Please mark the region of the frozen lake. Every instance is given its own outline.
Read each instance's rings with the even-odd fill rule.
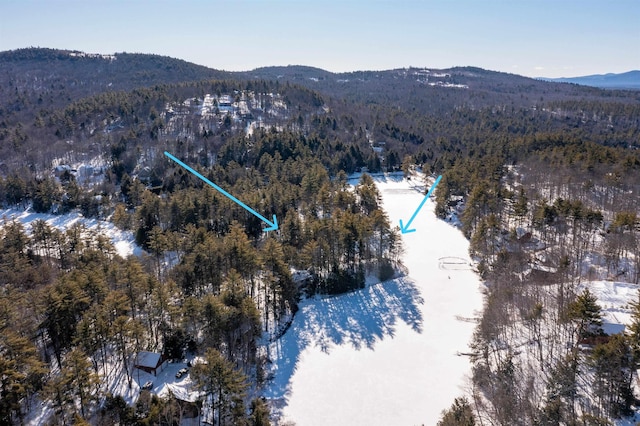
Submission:
[[[281,423],[289,421],[301,426],[317,425],[436,425],[442,410],[448,408],[456,397],[464,394],[470,372],[469,358],[458,354],[467,351],[475,324],[460,319],[478,316],[482,306],[481,285],[478,277],[469,266],[468,243],[460,231],[435,217],[433,201],[427,201],[412,225],[416,232],[403,235],[405,265],[409,271],[408,276],[368,286],[362,290],[342,296],[318,298],[303,302],[287,334],[269,347],[274,377],[265,394],[281,416]],[[417,180],[407,181],[397,177],[377,177],[376,182],[393,227],[402,219],[407,222],[424,197],[424,188]]]

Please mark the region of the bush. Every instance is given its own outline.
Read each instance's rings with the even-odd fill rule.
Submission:
[[[392,263],[388,259],[384,259],[380,265],[379,268],[378,273],[378,277],[381,281],[385,281],[389,280],[393,278],[395,274],[395,270]]]

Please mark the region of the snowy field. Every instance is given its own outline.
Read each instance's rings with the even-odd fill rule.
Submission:
[[[318,297],[303,303],[290,328],[283,337],[269,346],[273,379],[265,394],[281,416],[281,423],[292,421],[299,426],[316,425],[435,425],[442,410],[448,408],[455,398],[465,392],[470,371],[469,359],[460,353],[469,352],[468,347],[475,324],[467,319],[478,317],[482,308],[481,284],[477,275],[471,270],[467,241],[460,231],[435,217],[433,202],[428,201],[412,225],[416,232],[404,235],[404,262],[409,271],[407,276],[382,283],[372,284],[359,291],[336,297]],[[423,199],[424,188],[420,182],[403,180],[400,176],[375,177],[385,207],[393,226],[401,219],[407,221]]]
[[[129,255],[141,256],[143,250],[135,244],[135,239],[132,232],[124,231],[117,228],[113,223],[106,221],[86,218],[78,212],[73,212],[62,215],[56,215],[40,213],[36,213],[29,210],[9,209],[0,210],[0,228],[5,223],[9,221],[15,220],[23,224],[27,233],[31,233],[31,223],[37,220],[43,220],[53,227],[61,231],[65,231],[75,224],[80,223],[84,225],[88,231],[93,231],[106,236],[110,239],[119,255],[126,258]]]

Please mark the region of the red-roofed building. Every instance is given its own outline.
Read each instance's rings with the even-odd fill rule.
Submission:
[[[134,364],[134,367],[142,370],[155,376],[157,372],[162,370],[167,364],[167,360],[163,358],[161,354],[153,352],[141,351],[136,356]]]

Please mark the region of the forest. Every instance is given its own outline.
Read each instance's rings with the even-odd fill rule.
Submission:
[[[1,53],[0,158],[0,206],[60,215],[79,210],[85,217],[111,221],[121,229],[132,232],[145,255],[121,258],[107,237],[75,225],[63,231],[37,220],[29,228],[5,218],[0,229],[0,424],[25,424],[44,404],[51,409],[47,424],[177,424],[210,402],[214,424],[270,424],[270,409],[259,393],[266,380],[264,339],[276,339],[285,331],[303,297],[358,291],[370,275],[383,281],[403,272],[400,231],[389,223],[370,173],[420,169],[444,175],[436,191],[437,213],[444,220],[458,213],[481,277],[487,284],[485,303],[471,347],[472,389],[444,412],[440,424],[601,425],[627,415],[638,405],[632,388],[640,358],[640,297],[630,303],[633,321],[624,334],[607,335],[602,328],[602,309],[587,288],[588,282],[604,278],[640,284],[640,92],[610,91],[534,80],[472,68],[452,69],[433,87],[415,78],[432,78],[422,70],[408,69],[337,76],[327,72],[314,81],[320,70],[288,67],[227,74],[152,55],[118,55],[116,59],[77,57],[63,51],[30,49]],[[107,386],[115,374],[124,376],[129,387],[136,386],[132,360],[139,351],[155,351],[168,360],[201,359],[189,372],[203,398],[187,403],[142,391],[133,406]],[[165,157],[167,150],[266,216],[278,216],[279,231],[264,233],[262,222]],[[349,185],[348,175],[365,171],[359,185]],[[107,76],[91,79],[96,69],[104,69]]]

